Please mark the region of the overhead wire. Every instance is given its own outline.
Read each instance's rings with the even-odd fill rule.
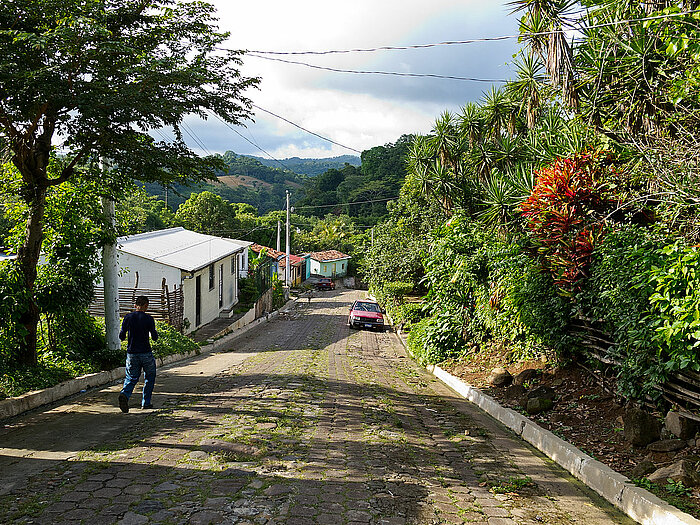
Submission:
[[[367,48],[358,48],[314,51],[310,50],[298,51],[246,50],[246,54],[295,55],[320,55],[376,52],[381,51],[408,50],[429,48],[443,46],[462,45],[522,38],[527,37],[546,36],[561,33],[560,29],[540,32],[530,32],[508,35],[438,42],[436,43],[417,44],[402,46],[382,46]],[[619,20],[604,23],[588,25],[577,29],[591,29],[609,27],[617,25],[680,17],[700,13],[700,9],[695,9],[682,12]]]
[[[336,145],[341,147],[355,152],[361,155],[361,151],[351,147],[344,145],[326,137],[305,128],[300,125],[293,122],[271,111],[254,104],[251,104],[251,106],[286,122],[310,134]]]
[[[495,83],[493,82],[504,83],[508,80],[500,79],[488,79],[457,76],[436,74],[416,73],[409,73],[385,71],[375,71],[355,70],[334,68],[316,65],[298,61],[287,60],[279,58],[269,57],[248,52],[247,56],[272,61],[296,65],[300,65],[311,68],[316,69],[334,72],[355,74],[374,75],[397,76],[403,77],[430,78],[456,80],[463,81],[482,82]]]
[[[281,161],[269,153],[253,141],[249,139],[242,134],[236,129],[216,114],[212,113],[215,117],[241,138],[262,152],[266,155],[272,160],[276,162],[282,166],[286,170],[294,172],[293,170],[287,166]]]

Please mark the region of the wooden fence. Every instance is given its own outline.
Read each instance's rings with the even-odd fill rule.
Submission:
[[[164,282],[161,289],[127,288],[119,288],[119,314],[121,318],[134,310],[134,304],[136,297],[143,295],[149,298],[148,312],[156,319],[167,323],[179,331],[183,331],[184,297],[182,289],[176,285],[170,290]],[[104,287],[96,287],[93,301],[88,308],[88,312],[94,316],[104,316]]]
[[[612,393],[612,389],[608,388],[608,384],[615,379],[607,375],[607,373],[613,374],[613,367],[622,365],[620,361],[611,355],[610,349],[614,346],[613,337],[606,333],[596,320],[580,318],[572,321],[568,331],[577,338],[580,345],[584,347],[589,355],[601,364],[598,370],[587,369],[598,381],[601,385]],[[696,421],[700,421],[700,374],[691,370],[685,370],[670,374],[666,382],[656,386],[661,398],[675,406],[681,414]],[[652,405],[651,399],[647,399],[647,404]]]

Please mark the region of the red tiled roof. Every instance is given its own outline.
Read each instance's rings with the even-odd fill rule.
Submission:
[[[272,258],[277,260],[281,257],[285,257],[285,253],[262,245],[256,244],[250,245],[250,249],[259,254],[264,248],[266,250],[266,254]]]
[[[311,253],[311,258],[318,261],[323,262],[336,260],[343,259],[348,259],[352,257],[336,250],[326,250],[328,251],[316,252]]]
[[[292,255],[290,253],[290,257],[291,265],[294,266],[298,265],[302,263],[304,259],[298,256]],[[281,268],[285,268],[286,266],[286,255],[285,253],[283,257],[279,262],[279,267]]]
[[[280,269],[286,267],[286,253],[264,246],[258,244],[254,244],[249,247],[255,252],[260,253],[264,249],[266,250],[266,254],[279,262]],[[302,261],[303,263],[303,258],[295,255],[290,254],[290,258],[292,266],[300,264]]]

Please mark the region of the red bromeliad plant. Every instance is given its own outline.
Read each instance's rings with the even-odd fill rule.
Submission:
[[[608,189],[603,178],[610,170],[603,165],[598,154],[580,153],[570,158],[560,159],[537,172],[537,181],[531,195],[521,206],[521,215],[527,220],[527,227],[544,260],[544,267],[554,275],[555,281],[563,292],[572,293],[578,289],[581,279],[586,276],[594,246],[602,234],[602,211],[609,207]]]

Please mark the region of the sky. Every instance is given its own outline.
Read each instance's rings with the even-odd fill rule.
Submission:
[[[506,2],[494,0],[357,0],[350,2],[307,0],[296,2],[273,0],[234,2],[227,0],[208,0],[217,8],[220,28],[231,33],[227,47],[250,51],[243,58],[242,75],[261,77],[259,89],[246,92],[246,96],[257,106],[337,143],[327,142],[259,109],[255,109],[254,120],[237,129],[244,139],[215,119],[186,118],[185,139],[197,153],[222,153],[228,150],[243,154],[279,159],[290,157],[317,158],[351,154],[396,141],[401,135],[429,133],[438,115],[447,110],[457,113],[466,102],[476,101],[495,83],[333,72],[254,57],[252,51],[269,52],[319,51],[416,45],[517,34],[517,16],[511,14]],[[516,39],[416,49],[321,55],[261,55],[337,69],[429,74],[498,80],[511,79],[513,56],[520,47]]]

